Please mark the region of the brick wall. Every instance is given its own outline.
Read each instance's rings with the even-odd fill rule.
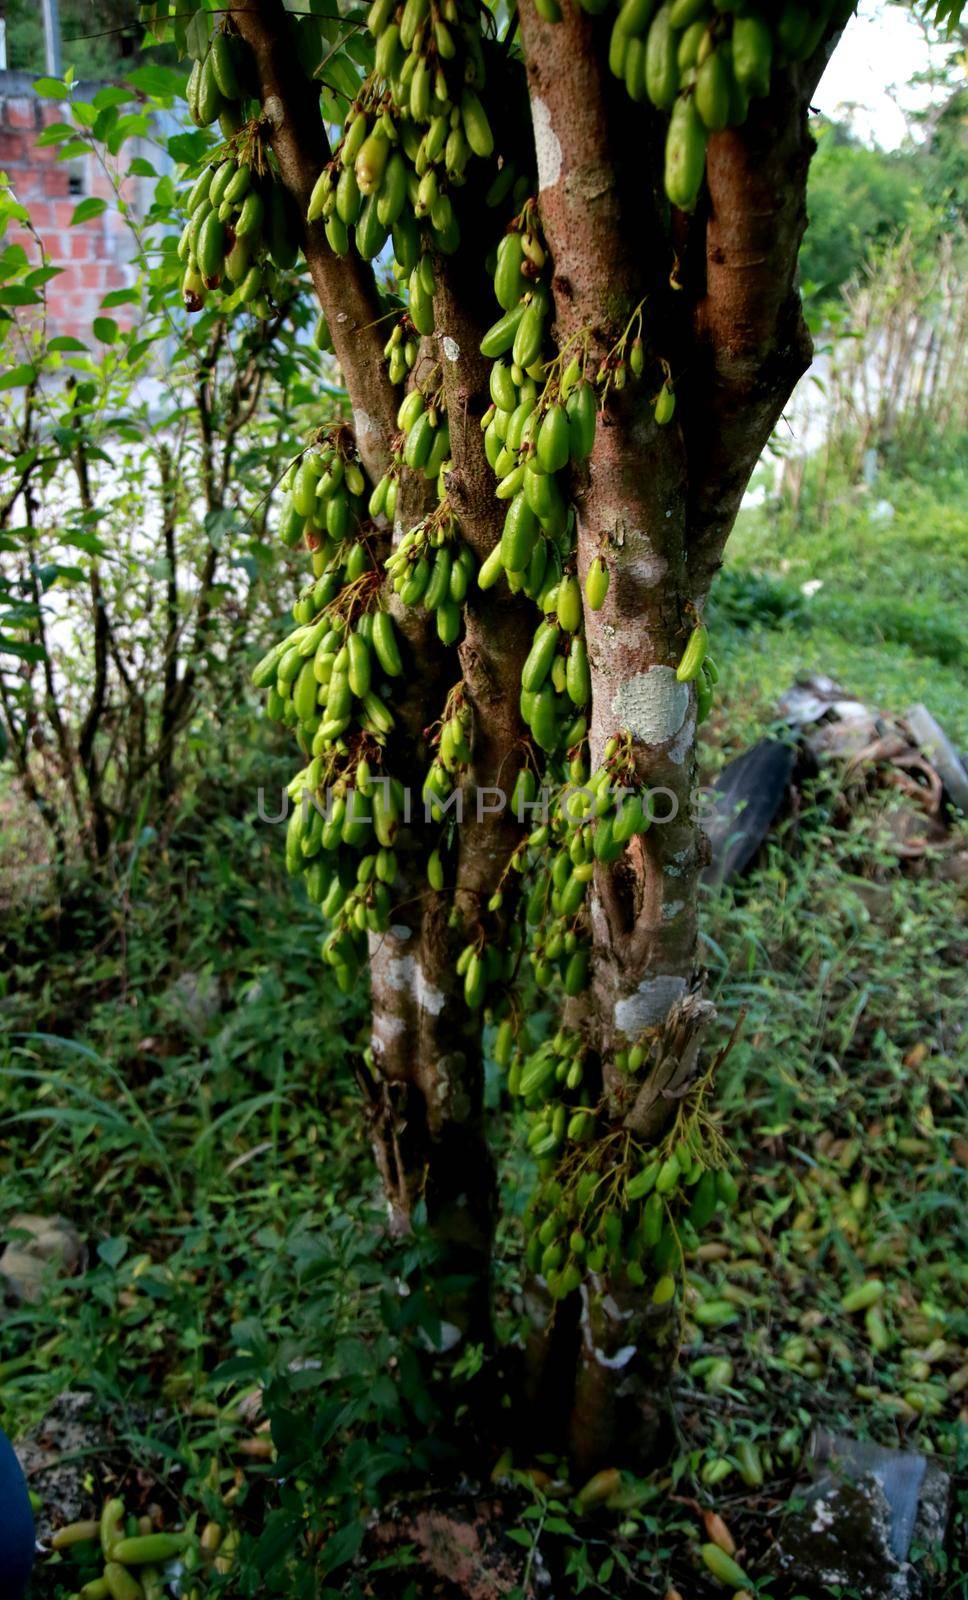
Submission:
[[[92,319],[98,314],[103,295],[133,282],[133,241],[129,230],[115,212],[113,188],[99,162],[91,155],[59,162],[57,147],[37,147],[37,134],[51,122],[69,121],[64,106],[33,94],[30,74],[0,70],[0,165],[27,209],[53,264],[64,271],[47,285],[49,333],[89,338]],[[69,222],[79,201],[88,196],[103,197],[109,208],[96,218],[72,228]],[[137,212],[148,199],[146,180],[127,180],[124,194]],[[24,230],[10,226],[6,240],[21,242],[34,259],[37,245]],[[99,84],[84,84],[75,91],[81,99],[90,99],[97,91]],[[108,313],[121,323],[131,316],[131,308],[118,307]],[[139,150],[137,140],[125,146],[125,166]]]

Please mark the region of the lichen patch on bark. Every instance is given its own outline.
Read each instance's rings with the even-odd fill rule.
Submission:
[[[635,1037],[647,1029],[657,1026],[665,1019],[672,1007],[684,994],[686,987],[685,979],[676,975],[661,974],[643,980],[634,993],[616,1001],[614,1010],[615,1028],[628,1037]]]
[[[660,664],[636,675],[620,686],[613,698],[611,708],[618,727],[626,728],[638,742],[650,746],[661,744],[673,739],[684,726],[689,706],[689,691],[687,685],[678,682],[674,669]]]
[[[552,126],[549,108],[539,96],[533,96],[532,101],[532,114],[540,191],[553,187],[558,183],[562,166],[562,151],[560,141]]]

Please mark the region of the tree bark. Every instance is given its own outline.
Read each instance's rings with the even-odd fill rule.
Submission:
[[[656,821],[613,864],[597,864],[589,905],[592,975],[589,993],[566,1010],[600,1068],[603,1124],[648,1148],[659,1146],[683,1098],[694,1086],[713,1008],[703,997],[697,938],[698,882],[705,857],[696,796],[696,690],[675,672],[704,603],[750,473],[811,351],[794,285],[810,147],[805,110],[828,51],[778,77],[769,98],[754,103],[744,126],[709,139],[707,187],[692,218],[668,207],[659,172],[665,119],[631,102],[606,72],[611,17],[591,17],[569,0],[557,25],[541,21],[532,0],[522,0],[519,15],[538,167],[540,217],[550,256],[558,348],[579,335],[593,370],[608,362],[635,317],[643,318],[644,372],[640,381],[608,390],[591,459],[574,480],[580,578],[602,556],[612,576],[606,603],[583,617],[592,675],[590,754],[594,771],[613,736],[630,737],[636,784],[654,795]],[[517,708],[521,669],[534,625],[534,611],[502,592],[470,595],[460,653],[462,692],[474,710],[472,757],[461,783],[470,805],[448,848],[449,885],[443,896],[426,888],[423,865],[442,828],[417,817],[399,837],[398,901],[390,933],[371,939],[372,1069],[365,1083],[374,1145],[396,1233],[408,1230],[421,1199],[447,1261],[475,1282],[452,1302],[454,1337],[488,1338],[488,1275],[494,1184],[483,1124],[480,1024],[465,1008],[454,960],[467,942],[506,939],[515,896],[490,909],[522,832],[513,817],[480,815],[472,796],[484,785],[509,790],[528,749]],[[531,1396],[562,1418],[577,1468],[588,1471],[614,1455],[639,1464],[655,1451],[677,1349],[679,1302],[656,1306],[623,1275],[588,1276],[580,1298],[548,1317],[540,1280],[528,1288],[536,1314]],[[496,231],[471,185],[459,207],[463,248],[437,264],[436,332],[424,352],[439,363],[454,456],[446,488],[465,538],[482,561],[500,536],[502,517],[478,422],[489,404],[489,364],[477,354],[491,297],[482,266]],[[306,229],[305,254],[347,384],[361,457],[375,480],[395,449],[396,396],[383,368],[380,300],[368,263],[334,257],[318,224]],[[280,172],[301,213],[328,153],[312,88],[295,62],[281,0],[250,0],[231,9],[256,58],[263,106]],[[450,670],[422,618],[391,603],[408,651],[391,770],[423,776],[428,758],[427,725],[443,708]],[[421,515],[420,485],[405,478],[395,539]],[[676,417],[660,427],[648,402],[667,380],[676,387]],[[641,1073],[618,1071],[615,1055],[636,1042],[646,1051]]]
[[[495,1197],[493,1165],[484,1129],[481,1019],[468,1011],[454,966],[460,950],[481,927],[500,938],[503,922],[485,909],[520,835],[520,826],[478,810],[477,791],[497,785],[510,790],[525,750],[517,704],[521,666],[530,641],[523,609],[475,592],[469,597],[459,665],[451,666],[423,612],[406,611],[388,595],[405,654],[405,690],[393,707],[398,729],[389,747],[389,768],[410,783],[412,818],[396,839],[398,867],[392,928],[371,938],[370,969],[372,1008],[370,1072],[360,1071],[372,1143],[387,1197],[391,1232],[408,1233],[420,1201],[440,1254],[441,1275],[452,1283],[444,1308],[447,1340],[491,1343],[490,1263]],[[464,538],[481,560],[500,536],[501,522],[478,423],[488,400],[488,365],[477,351],[485,327],[469,309],[490,303],[480,253],[474,267],[456,264],[474,280],[455,293],[452,261],[435,300],[436,330],[427,358],[439,361],[450,424],[454,467],[448,487]],[[321,224],[306,227],[304,249],[319,303],[326,316],[352,407],[357,446],[371,482],[385,472],[398,441],[395,418],[400,398],[386,376],[382,307],[371,267],[354,254],[339,259],[329,248]],[[280,172],[301,214],[329,153],[312,89],[287,44],[288,19],[278,0],[257,0],[232,9],[236,25],[255,55],[261,95]],[[442,829],[424,818],[421,782],[429,761],[427,729],[443,709],[452,670],[473,710],[472,761],[461,782],[464,818],[449,856],[449,883],[440,895],[426,884],[426,860]],[[397,540],[428,508],[427,487],[419,476],[404,472],[393,540]]]
[[[655,794],[655,823],[613,864],[598,864],[589,904],[593,988],[583,1027],[602,1061],[603,1117],[648,1147],[657,1147],[698,1072],[700,1046],[715,1010],[703,998],[697,938],[698,886],[707,851],[698,813],[695,688],[676,678],[676,667],[701,611],[752,469],[811,351],[794,282],[810,149],[805,110],[822,61],[782,78],[742,127],[710,137],[707,193],[692,219],[668,208],[642,150],[660,146],[630,127],[628,101],[606,73],[607,22],[566,4],[562,22],[548,25],[525,0],[520,12],[538,160],[541,221],[555,267],[553,284],[558,348],[582,329],[596,363],[612,351],[638,306],[643,307],[644,378],[607,400],[586,477],[575,485],[580,577],[603,555],[612,577],[602,610],[585,609],[584,622],[592,677],[591,768],[599,766],[607,740],[624,731],[632,735],[636,782]],[[657,1306],[621,1273],[607,1280],[590,1274],[580,1293],[568,1443],[580,1474],[615,1460],[645,1465],[660,1446],[679,1341],[680,1312],[675,1301]],[[659,427],[645,398],[672,375],[678,402],[673,422]],[[633,1077],[615,1069],[615,1053],[637,1042],[647,1046],[645,1067]]]

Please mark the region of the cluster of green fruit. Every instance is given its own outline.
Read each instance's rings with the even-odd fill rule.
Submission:
[[[406,381],[409,372],[413,369],[419,353],[419,341],[416,328],[409,311],[405,311],[395,324],[384,348],[384,356],[387,362],[389,379],[394,386],[398,386]]]
[[[675,1299],[685,1253],[694,1250],[721,1202],[729,1208],[737,1202],[736,1185],[720,1161],[721,1149],[698,1117],[678,1123],[661,1147],[644,1150],[623,1134],[585,1144],[594,1130],[594,1112],[574,1109],[559,1100],[550,1117],[550,1132],[529,1142],[543,1172],[526,1216],[528,1266],[543,1276],[553,1298],[560,1299],[579,1288],[586,1273],[620,1272],[637,1288],[651,1283],[651,1302],[659,1306]],[[567,1036],[558,1035],[551,1069],[521,1077],[520,1090],[534,1097],[556,1092],[580,1060],[580,1047],[567,1047]],[[629,1050],[631,1072],[647,1058],[642,1044]],[[548,1106],[538,1112],[535,1128],[549,1126]],[[553,1171],[547,1165],[565,1145],[565,1154]],[[615,1148],[616,1138],[626,1141],[621,1152]],[[558,1073],[567,1062],[564,1080]],[[556,1049],[563,1038],[567,1048]]]
[[[449,191],[463,184],[471,156],[487,158],[494,152],[493,132],[479,94],[485,80],[485,63],[477,7],[455,0],[373,0],[366,23],[375,44],[374,69],[353,98],[342,137],[313,189],[307,212],[308,221],[323,220],[329,247],[345,256],[352,240],[363,258],[374,259],[392,237],[394,255],[403,276],[411,276],[419,263],[424,222],[428,248],[448,255],[458,248],[460,234]],[[418,306],[413,325],[423,334],[433,331],[433,309]],[[499,186],[503,190],[514,177],[510,167]]]
[[[247,305],[256,315],[268,316],[270,299],[276,290],[278,272],[292,267],[296,259],[298,231],[287,192],[273,178],[258,128],[254,125],[233,138],[196,178],[185,199],[187,219],[179,240],[178,255],[184,266],[181,295],[189,313],[201,310],[209,292],[219,288],[228,297],[228,306]]]
[[[189,76],[186,93],[189,112],[197,127],[208,127],[218,121],[226,138],[232,137],[242,126],[247,102],[251,102],[257,90],[253,78],[251,56],[240,36],[222,27],[214,33],[203,56],[194,62]]]
[[[429,817],[437,822],[445,820],[448,799],[453,792],[460,775],[468,766],[471,760],[470,740],[472,723],[472,710],[465,698],[462,684],[456,684],[446,699],[443,715],[431,738],[433,757],[423,785],[422,797]],[[427,876],[431,887],[440,890],[444,885],[444,872],[439,850],[435,850],[428,860]]]
[[[313,763],[293,780],[289,791],[294,801],[286,836],[286,865],[291,874],[304,873],[308,898],[318,905],[330,926],[322,945],[322,959],[333,969],[339,988],[349,992],[366,957],[369,933],[385,933],[390,925],[392,906],[391,888],[397,877],[397,858],[392,846],[406,802],[400,782],[373,772],[366,753],[347,760],[344,751],[333,750],[328,762],[315,769]]]
[[[807,5],[791,0],[773,7],[736,0],[667,0],[656,9],[655,0],[622,0],[611,34],[608,65],[635,102],[647,100],[670,117],[665,146],[664,183],[668,199],[686,212],[693,211],[704,176],[708,135],[745,122],[751,100],[768,95],[773,69],[810,58],[832,21],[846,19],[853,7],[842,0],[823,0]],[[557,8],[556,0],[541,0],[541,6]]]
[[[338,426],[323,435],[288,468],[281,481],[284,496],[279,525],[280,538],[289,549],[303,543],[312,551],[314,576],[318,578],[331,569],[336,557],[352,545],[364,516],[366,481],[350,429]],[[370,565],[365,546],[366,566],[352,576],[357,578]]]
[[[464,541],[446,491],[446,474],[451,464],[449,431],[440,394],[429,399],[416,387],[409,392],[399,408],[398,419],[404,444],[388,474],[379,482],[370,502],[371,514],[387,507],[387,498],[403,466],[437,483],[438,502],[434,510],[406,533],[386,560],[385,567],[394,589],[406,607],[419,605],[435,616],[438,635],[444,645],[454,645],[460,633],[463,604],[478,567],[474,555]]]
[[[558,971],[567,996],[582,994],[587,982],[588,958],[583,938],[585,897],[597,863],[617,860],[633,836],[646,832],[651,820],[641,794],[637,792],[630,738],[627,734],[607,741],[600,769],[589,777],[578,754],[569,767],[570,782],[559,791],[547,822],[531,832],[528,839],[530,889],[526,903],[526,919],[531,931],[531,955],[537,981],[544,988]]]
[[[194,62],[187,86],[188,110],[199,128],[219,123],[225,142],[196,177],[185,198],[187,218],[177,249],[184,266],[182,293],[186,311],[201,311],[209,292],[219,289],[228,299],[230,308],[246,304],[257,316],[266,316],[277,285],[277,273],[291,269],[298,256],[300,232],[299,214],[285,187],[276,180],[272,158],[263,140],[250,53],[238,34],[223,27],[214,33],[204,56]]]
[[[489,988],[499,988],[506,997],[516,974],[520,960],[522,937],[519,925],[513,923],[502,947],[481,937],[464,947],[457,959],[456,974],[464,980],[464,998],[470,1009],[479,1010],[484,1004]]]
[[[402,675],[403,665],[393,620],[380,603],[382,572],[374,562],[363,527],[365,482],[350,429],[340,425],[321,437],[287,472],[281,535],[288,545],[301,540],[312,552],[314,579],[292,607],[296,627],[257,664],[252,681],[267,692],[267,714],[292,726],[308,764],[288,785],[293,806],[287,827],[286,858],[289,871],[305,873],[307,892],[331,924],[322,952],[341,986],[349,989],[366,954],[367,934],[387,930],[391,908],[389,889],[397,876],[393,843],[406,800],[401,784],[383,773],[383,753],[395,720],[387,703],[389,681]]]
[[[59,1557],[68,1553],[82,1570],[101,1565],[101,1574],[84,1581],[73,1600],[162,1600],[170,1593],[170,1579],[176,1575],[184,1600],[202,1600],[202,1581],[208,1572],[222,1576],[230,1572],[236,1561],[239,1542],[238,1530],[212,1520],[204,1524],[201,1532],[159,1530],[151,1517],[127,1514],[122,1500],[113,1498],[106,1501],[99,1519],[72,1523],[56,1529],[51,1538],[51,1548]]]

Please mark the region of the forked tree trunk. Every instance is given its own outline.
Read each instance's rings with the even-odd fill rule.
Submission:
[[[636,780],[655,796],[656,824],[611,865],[597,865],[590,903],[592,984],[566,1011],[600,1070],[604,1126],[629,1131],[645,1146],[659,1143],[682,1096],[695,1082],[712,1008],[704,999],[697,941],[697,890],[704,858],[696,791],[696,695],[674,671],[709,590],[751,471],[811,351],[794,285],[810,147],[805,114],[830,43],[805,67],[786,70],[740,128],[710,137],[705,192],[693,217],[669,210],[661,185],[662,117],[630,102],[605,68],[611,17],[593,18],[565,0],[562,21],[549,25],[523,0],[519,10],[537,159],[541,223],[552,261],[557,347],[580,331],[594,367],[612,350],[639,306],[643,312],[645,378],[606,401],[591,460],[574,482],[580,576],[602,554],[613,577],[604,608],[583,617],[594,686],[589,750],[593,770],[613,734],[631,734]],[[475,790],[494,785],[509,793],[527,748],[517,704],[535,613],[502,587],[469,597],[458,666],[475,725],[465,815],[451,845],[445,894],[427,894],[423,862],[440,831],[419,821],[399,836],[398,902],[390,932],[372,942],[372,1066],[365,1080],[373,1140],[395,1231],[405,1231],[422,1199],[448,1268],[467,1278],[448,1306],[454,1341],[488,1339],[494,1180],[483,1122],[480,1023],[465,1007],[454,960],[475,932],[506,941],[514,891],[496,913],[487,907],[523,831],[509,814],[477,818]],[[527,1289],[533,1320],[529,1392],[548,1443],[567,1442],[581,1471],[617,1459],[640,1465],[655,1451],[677,1349],[679,1315],[624,1279],[589,1276],[582,1291],[552,1311],[540,1279]],[[489,403],[489,364],[478,355],[480,337],[496,310],[481,263],[492,243],[478,179],[454,194],[464,243],[457,255],[437,262],[436,330],[424,353],[441,366],[454,456],[448,489],[465,538],[482,561],[500,537],[502,517],[478,422]],[[379,300],[368,264],[333,256],[318,225],[307,228],[305,252],[350,394],[360,454],[374,482],[391,458],[397,398],[383,371]],[[279,168],[302,213],[328,153],[314,95],[293,59],[280,0],[247,0],[232,11],[255,56]],[[395,608],[408,656],[393,762],[418,795],[427,760],[426,724],[438,717],[458,664],[436,646],[420,616]],[[660,428],[648,403],[667,373],[676,383],[676,417]],[[633,1040],[647,1046],[646,1069],[632,1078],[615,1071],[615,1054]],[[421,513],[419,484],[404,491],[396,537]]]

